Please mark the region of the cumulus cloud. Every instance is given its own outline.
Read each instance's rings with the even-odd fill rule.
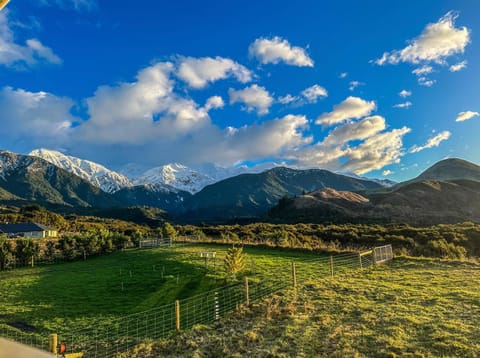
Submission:
[[[333,112],[325,113],[318,117],[315,124],[321,124],[327,126],[336,124],[341,123],[350,119],[357,119],[369,115],[372,111],[376,109],[376,105],[374,101],[367,101],[357,97],[350,96],[342,102],[334,107]]]
[[[435,23],[428,24],[420,35],[411,41],[409,45],[402,49],[384,53],[381,58],[374,61],[377,65],[392,64],[397,64],[401,62],[416,64],[426,62],[444,63],[445,59],[453,55],[463,53],[470,40],[470,31],[465,27],[455,27],[455,21],[459,15],[454,12],[448,12]]]
[[[348,75],[348,73],[347,72],[343,72],[339,74],[339,78],[344,79],[342,78],[346,78]]]
[[[465,60],[450,66],[449,69],[450,72],[457,72],[467,67],[467,61]]]
[[[241,90],[235,90],[230,88],[228,92],[230,97],[230,104],[239,103],[245,104],[245,109],[250,112],[256,110],[259,115],[263,115],[269,113],[269,108],[273,102],[273,98],[265,88],[261,86],[255,84]]]
[[[72,130],[72,124],[78,121],[70,112],[75,103],[70,99],[56,96],[46,92],[31,92],[21,89],[14,89],[10,87],[5,87],[0,90],[0,110],[2,114],[2,124],[0,127],[0,133],[3,139],[3,146],[24,145],[55,145],[64,143],[67,139]]]
[[[402,137],[411,130],[406,127],[389,131],[384,131],[386,127],[385,119],[380,116],[372,116],[357,122],[350,122],[333,129],[324,140],[315,144],[292,152],[289,159],[301,167],[319,167],[337,171],[349,171],[360,175],[375,170],[380,169],[387,165],[399,162],[401,157],[404,153]],[[355,146],[349,145],[354,141],[361,141]]]
[[[441,142],[450,138],[451,134],[449,131],[444,131],[431,138],[429,138],[425,145],[421,146],[414,146],[410,149],[410,153],[415,153],[434,147],[438,147]]]
[[[408,108],[412,106],[412,102],[408,101],[405,102],[396,104],[392,107],[397,108]]]
[[[405,98],[411,96],[412,92],[407,90],[403,90],[399,92],[399,96]]]
[[[59,56],[54,53],[52,49],[42,44],[40,40],[34,38],[25,40],[25,44],[17,43],[9,22],[7,10],[0,12],[0,65],[24,67],[30,67],[38,63],[47,63],[60,64],[62,61]]]
[[[459,112],[458,114],[455,121],[458,122],[460,122],[468,120],[476,116],[480,116],[478,112],[470,111]]]
[[[434,86],[432,85],[436,83],[436,80],[432,80],[428,78],[424,77],[419,77],[418,80],[418,84],[427,87],[429,87]]]
[[[277,64],[281,62],[290,65],[304,67],[313,67],[314,63],[303,48],[291,45],[288,41],[277,36],[272,38],[257,38],[249,47],[249,55],[255,58],[263,64],[269,64],[267,63]]]
[[[329,96],[327,90],[323,87],[317,84],[307,88],[301,92],[301,95],[310,103],[316,103],[318,98],[321,97],[325,97]]]
[[[394,174],[394,172],[390,170],[385,170],[382,172],[382,176],[388,176]]]
[[[204,107],[206,111],[208,111],[212,109],[218,109],[224,107],[224,105],[225,105],[223,100],[222,97],[218,96],[213,96],[209,98],[208,98]]]
[[[177,76],[188,84],[190,87],[198,89],[203,88],[209,83],[230,77],[234,77],[243,84],[252,80],[252,73],[247,68],[228,58],[217,57],[213,58],[209,57],[200,58],[186,57],[179,60]]]

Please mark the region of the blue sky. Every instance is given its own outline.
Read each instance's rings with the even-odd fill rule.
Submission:
[[[457,156],[480,164],[480,142],[477,138],[480,120],[480,49],[478,40],[480,3],[476,1],[281,1],[186,1],[12,0],[0,14],[0,147],[25,154],[38,147],[58,150],[117,169],[129,163],[150,167],[176,162],[192,165],[211,162],[226,166],[275,162],[284,162],[297,167],[316,167],[396,180],[409,179],[438,160]]]

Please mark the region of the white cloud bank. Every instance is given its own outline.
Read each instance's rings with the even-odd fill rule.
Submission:
[[[421,146],[414,146],[410,149],[410,153],[416,153],[424,150],[429,148],[438,147],[442,141],[448,140],[452,134],[448,131],[444,131],[431,138],[429,138],[425,145]]]
[[[311,59],[303,48],[291,45],[288,41],[277,36],[270,39],[268,38],[258,38],[249,46],[249,55],[255,58],[263,64],[270,64],[268,63],[277,64],[281,62],[289,65],[303,67],[313,67],[315,62]]]
[[[61,64],[62,62],[61,58],[50,48],[44,45],[40,40],[33,38],[25,40],[25,44],[17,43],[9,22],[8,15],[8,11],[4,11],[0,12],[0,65],[4,65],[10,67],[14,66],[21,67],[30,67],[38,63],[44,63]]]
[[[443,63],[445,59],[453,55],[463,53],[470,40],[470,31],[465,27],[455,28],[455,21],[459,15],[454,12],[449,12],[441,18],[435,23],[428,24],[421,34],[416,38],[411,41],[409,45],[402,49],[384,53],[381,58],[374,62],[379,65],[390,64],[397,64],[401,62],[416,64],[427,62]]]
[[[457,116],[455,120],[456,122],[460,122],[468,120],[473,118],[474,117],[479,116],[479,114],[478,112],[470,111],[463,111],[465,112],[460,112]]]

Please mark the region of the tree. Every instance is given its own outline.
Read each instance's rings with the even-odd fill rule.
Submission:
[[[54,241],[47,241],[45,245],[45,247],[44,254],[48,261],[53,260],[55,252],[55,247],[56,245]]]
[[[15,255],[18,260],[24,265],[25,265],[31,261],[33,266],[33,259],[39,255],[40,249],[39,244],[33,239],[21,239],[16,241]]]
[[[245,268],[245,262],[246,256],[243,252],[243,247],[237,247],[233,246],[232,248],[228,249],[224,261],[224,266],[227,273],[228,274],[232,275],[232,279],[236,281],[236,275],[240,272]]]
[[[59,241],[58,240],[57,249],[61,252],[65,259],[65,260],[69,261],[73,260],[76,256],[77,252],[76,251],[76,241],[74,237],[69,235],[64,235]]]
[[[13,258],[12,252],[12,248],[11,244],[8,240],[3,234],[1,237],[0,235],[0,270],[5,270],[8,266],[10,262]]]
[[[163,237],[168,238],[170,238],[173,242],[177,236],[177,232],[173,226],[169,223],[167,222],[165,222],[162,228],[163,236]]]

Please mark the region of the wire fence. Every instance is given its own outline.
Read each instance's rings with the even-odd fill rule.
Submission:
[[[347,273],[355,270],[369,267],[375,264],[389,259],[388,254],[392,252],[391,248],[375,249],[359,253],[347,253],[320,257],[312,259],[296,259],[289,265],[284,264],[275,271],[275,278],[267,277],[262,274],[256,274],[255,269],[250,267],[249,273],[250,277],[245,277],[236,283],[225,286],[194,296],[138,313],[79,330],[70,330],[66,329],[58,332],[58,342],[69,353],[75,353],[82,352],[84,357],[113,357],[139,344],[171,335],[178,331],[188,329],[199,324],[207,325],[226,316],[242,305],[248,305],[253,302],[290,287],[307,284],[309,281]],[[7,338],[46,350],[48,349],[48,338],[23,332],[19,329],[7,325],[3,325],[2,335]]]

